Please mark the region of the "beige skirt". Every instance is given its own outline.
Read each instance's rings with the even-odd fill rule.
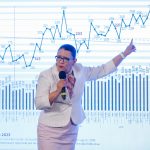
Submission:
[[[74,150],[77,138],[78,130],[78,126],[76,126],[70,122],[69,123],[67,126],[63,127],[52,127],[46,126],[42,124],[38,124],[37,132],[38,144],[38,150]]]

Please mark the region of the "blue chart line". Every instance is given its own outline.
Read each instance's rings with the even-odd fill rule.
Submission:
[[[127,24],[124,18],[121,18],[120,22],[121,23],[116,26],[114,20],[110,20],[110,24],[108,26],[106,31],[103,31],[103,33],[99,33],[99,32],[93,22],[91,20],[89,27],[89,31],[88,35],[89,35],[86,39],[86,40],[79,41],[76,37],[76,33],[70,32],[68,28],[68,24],[67,19],[65,14],[65,10],[63,10],[62,15],[62,17],[60,25],[56,24],[55,27],[51,28],[46,27],[44,31],[42,32],[42,36],[40,41],[39,43],[35,43],[35,47],[34,48],[29,62],[27,62],[25,54],[21,54],[21,55],[17,57],[13,56],[12,48],[10,43],[4,50],[3,54],[1,55],[0,56],[1,59],[4,63],[5,59],[6,53],[10,53],[11,61],[11,62],[15,62],[20,60],[23,59],[25,67],[29,67],[32,66],[33,60],[35,59],[36,55],[37,52],[41,52],[43,51],[42,48],[43,42],[45,38],[45,34],[49,33],[50,35],[50,40],[54,40],[56,39],[56,35],[59,35],[60,40],[63,36],[63,26],[64,26],[66,31],[65,32],[71,36],[74,41],[74,45],[76,46],[77,52],[79,52],[82,46],[85,46],[87,50],[88,48],[89,50],[91,38],[92,31],[93,32],[95,33],[97,37],[107,37],[107,36],[111,30],[115,30],[114,38],[118,37],[117,38],[119,41],[121,38],[122,30],[124,30],[126,28],[130,28],[132,23],[138,24],[141,22],[143,27],[145,26],[150,14],[150,10],[148,11],[146,16],[142,16],[142,14],[140,14],[136,17],[137,16],[133,13],[130,18],[128,23]]]

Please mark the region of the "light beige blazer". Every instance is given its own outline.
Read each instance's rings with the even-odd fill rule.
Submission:
[[[56,90],[56,86],[59,79],[58,75],[59,73],[57,69],[56,65],[55,65],[48,69],[40,73],[37,84],[37,89],[36,93],[35,102],[36,109],[41,110],[42,110],[40,114],[39,120],[39,124],[40,123],[53,127],[61,127],[67,125],[71,118],[75,124],[80,124],[85,119],[85,115],[81,104],[83,92],[84,92],[84,85],[86,81],[89,81],[98,79],[107,75],[111,73],[117,69],[113,62],[114,61],[110,61],[105,64],[100,66],[94,67],[86,67],[79,64],[78,63],[74,64],[73,69],[74,75],[76,79],[76,82],[73,90],[73,94],[71,99],[70,100],[69,95],[67,92],[67,97],[64,101],[59,95],[56,101],[51,105],[50,105],[48,97],[49,97],[49,93],[55,90]]]

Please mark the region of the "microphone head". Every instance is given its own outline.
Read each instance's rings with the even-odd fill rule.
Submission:
[[[66,72],[64,71],[60,71],[59,74],[59,78],[62,79],[66,79]]]

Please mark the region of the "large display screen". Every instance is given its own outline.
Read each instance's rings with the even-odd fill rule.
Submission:
[[[37,111],[34,104],[34,99],[36,91],[36,86],[39,73],[44,70],[52,66],[55,62],[55,56],[59,47],[63,44],[68,43],[74,45],[77,50],[77,56],[78,62],[86,66],[95,66],[104,64],[118,54],[125,50],[132,38],[137,50],[125,59],[123,61],[115,72],[98,80],[86,83],[82,99],[82,103],[86,116],[85,121],[80,125],[78,138],[75,150],[150,150],[149,138],[150,134],[150,2],[145,0],[121,0],[123,1],[115,0],[86,0],[76,0],[26,1],[15,1],[11,2],[6,0],[0,2],[0,150],[37,150],[37,124],[40,111]]]

